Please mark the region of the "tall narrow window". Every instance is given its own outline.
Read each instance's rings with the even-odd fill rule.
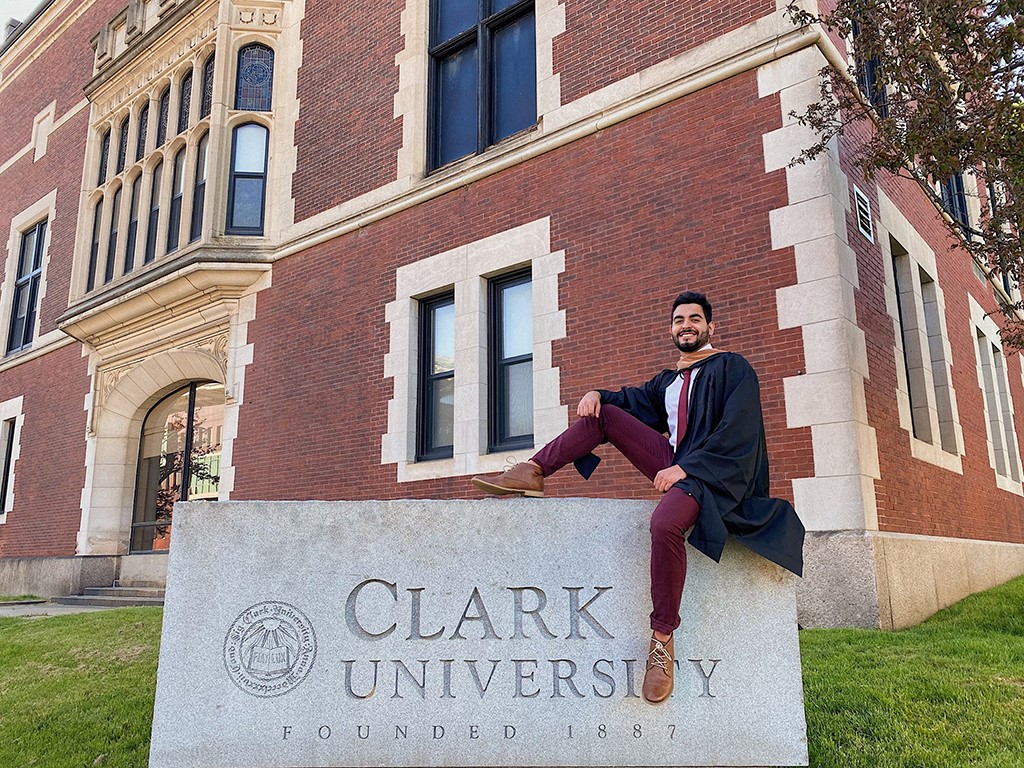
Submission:
[[[145,156],[148,131],[149,115],[149,106],[147,103],[139,113],[139,117],[135,156],[136,163]]]
[[[970,222],[963,177],[962,173],[956,173],[941,184],[941,189],[943,204],[950,216],[967,232],[970,228]]]
[[[223,385],[212,383],[192,383],[166,397],[155,405],[146,416],[142,430],[130,548],[132,552],[166,550],[170,544],[173,504],[178,501],[218,498],[224,419],[225,394]]]
[[[854,45],[854,55],[856,66],[858,87],[874,108],[879,117],[884,118],[888,116],[888,106],[886,86],[879,74],[881,64],[878,56],[866,57],[857,51],[857,40],[861,33],[859,24],[854,20],[852,26],[852,34]]]
[[[170,86],[166,86],[159,99],[158,108],[158,121],[156,143],[156,147],[163,146],[167,138],[167,132],[169,116],[170,96]]]
[[[192,88],[192,73],[188,72],[183,78],[180,85],[180,95],[177,128],[179,134],[188,128],[190,120],[190,115]]]
[[[235,109],[254,111],[270,111],[272,107],[272,93],[274,66],[274,51],[268,47],[260,44],[252,44],[242,48],[239,52],[235,99]]]
[[[134,267],[139,218],[139,192],[141,185],[141,175],[135,178],[131,186],[128,227],[126,235],[126,246],[124,266],[124,274],[131,272]]]
[[[206,177],[208,156],[209,134],[207,133],[200,140],[197,146],[190,228],[190,242],[197,240],[201,237],[204,209]]]
[[[119,174],[124,171],[126,165],[128,145],[128,136],[130,124],[130,116],[125,116],[120,125],[119,132],[117,161],[116,164],[116,173]]]
[[[430,39],[431,79],[431,167],[436,168],[460,157],[482,151],[488,146],[536,123],[536,56],[533,0],[481,0],[475,3],[464,0],[433,0]]]
[[[87,291],[93,290],[96,283],[96,277],[100,247],[100,237],[103,202],[101,198],[97,203],[94,211],[93,224],[87,279]]]
[[[0,446],[3,450],[2,471],[2,477],[0,477],[0,516],[10,509],[9,503],[12,485],[13,456],[16,444],[16,429],[17,423],[16,418],[0,421]]]
[[[173,159],[172,182],[166,249],[168,253],[174,251],[179,246],[179,240],[184,181],[185,146],[178,150]]]
[[[110,148],[110,132],[109,128],[104,134],[101,141],[100,152],[99,168],[97,186],[102,186],[107,181],[108,159]]]
[[[988,429],[993,452],[994,468],[996,474],[1014,481],[1020,481],[1019,460],[1017,454],[1014,428],[1009,398],[1005,366],[1001,349],[990,340],[980,328],[976,328],[977,351],[988,422]]]
[[[530,273],[520,273],[490,281],[489,318],[489,354],[491,362],[489,372],[490,431],[489,450],[494,451],[533,446],[533,337],[532,284]]]
[[[160,197],[162,170],[162,162],[154,166],[151,186],[150,207],[148,216],[146,245],[144,256],[144,263],[150,263],[155,257],[156,253],[157,235],[159,219]]]
[[[268,129],[256,123],[247,123],[236,128],[233,133],[232,156],[228,193],[228,214],[226,229],[227,234],[263,235],[268,143]]]
[[[22,234],[13,299],[13,303],[9,334],[6,353],[10,354],[29,347],[34,335],[38,306],[43,254],[48,223],[44,220]]]
[[[200,118],[201,119],[210,115],[212,104],[215,56],[211,54],[204,64],[203,71]]]
[[[417,460],[427,460],[453,456],[455,377],[454,365],[455,351],[455,315],[454,294],[448,294],[420,303],[420,362],[418,403]]]
[[[120,209],[123,187],[119,187],[115,193],[112,201],[111,208],[110,228],[104,274],[104,283],[110,282],[114,277],[118,235],[118,221],[120,214]]]

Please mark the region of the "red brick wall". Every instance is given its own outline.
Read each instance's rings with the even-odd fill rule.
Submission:
[[[84,395],[88,390],[87,364],[78,345],[73,344],[4,372],[0,380],[0,402],[22,395],[24,418],[20,440],[20,456],[15,466],[14,506],[0,530],[0,557],[65,556],[75,555],[77,534],[81,520],[81,495],[85,480],[86,415],[83,407]]]
[[[70,2],[71,9],[58,16],[42,30],[50,43],[25,70],[18,73],[19,67],[35,53],[35,49],[15,53],[21,41],[15,44],[0,60],[0,129],[0,165],[31,142],[34,117],[52,101],[56,100],[56,119],[85,98],[83,88],[93,75],[94,52],[89,41],[104,24],[126,6],[124,0],[97,0],[75,23],[61,31],[57,43],[51,37],[81,5]],[[7,15],[0,10],[0,15],[6,21]],[[24,35],[36,28],[35,23]],[[10,82],[6,79],[16,74]]]
[[[553,250],[565,250],[566,270],[560,281],[560,306],[567,309],[567,339],[554,343],[554,364],[561,367],[562,401],[572,407],[587,388],[643,382],[677,357],[667,333],[671,300],[684,288],[707,290],[716,306],[720,346],[746,354],[761,376],[775,493],[790,496],[790,478],[813,472],[808,430],[786,430],[781,381],[804,365],[800,330],[777,331],[774,290],[796,281],[791,251],[770,252],[768,211],[786,202],[785,173],[764,174],[761,135],[781,122],[777,98],[758,99],[755,75],[751,72],[338,239],[275,264],[273,287],[259,294],[256,320],[248,326],[256,357],[246,373],[246,390],[235,451],[237,499],[464,497],[476,495],[464,478],[396,484],[396,467],[379,463],[391,382],[383,378],[383,358],[389,347],[383,306],[393,299],[396,267],[549,215]],[[550,483],[551,493],[600,496],[651,497],[651,486],[604,448],[607,461],[589,484],[564,471]]]
[[[698,2],[629,2],[625,0],[565,0],[566,32],[554,38],[554,72],[560,74],[562,102],[567,103],[666,59],[679,54],[776,11],[776,4],[767,0],[702,0]]]
[[[400,14],[404,3],[386,3],[364,0],[346,2],[342,13],[334,0],[308,0],[302,25],[303,61],[299,74],[300,115],[296,129],[298,168],[292,179],[296,220],[302,220],[396,179],[396,155],[402,144],[402,123],[393,116],[393,98],[399,87],[398,71],[393,58],[405,47],[400,28]]]
[[[869,421],[876,431],[881,477],[876,483],[879,528],[884,531],[1024,543],[1024,501],[1018,496],[998,489],[988,457],[982,392],[977,382],[974,334],[967,296],[972,295],[986,311],[995,310],[991,289],[982,285],[974,275],[969,255],[954,244],[932,207],[916,187],[887,177],[882,183],[885,191],[935,252],[938,275],[934,275],[944,295],[947,331],[952,353],[952,376],[965,444],[962,476],[911,457],[908,432],[900,427],[895,391],[897,378],[892,317],[885,311],[883,257],[879,245],[872,246],[858,231],[852,212],[848,217],[848,235],[857,253],[860,287],[856,303],[858,323],[866,332],[870,376],[866,388]],[[1024,411],[1024,388],[1021,381],[1020,355],[1012,351],[1006,356],[1011,396],[1017,410],[1016,427],[1020,436]],[[843,168],[871,199],[874,217],[878,215],[875,184],[861,181],[848,161]],[[862,136],[856,131],[842,141],[843,158],[850,158]]]

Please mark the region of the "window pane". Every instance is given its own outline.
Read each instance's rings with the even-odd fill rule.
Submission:
[[[157,148],[165,143],[167,132],[167,128],[169,113],[170,87],[168,86],[164,91],[160,98],[159,105],[158,126],[156,144]]]
[[[502,289],[502,341],[501,358],[506,359],[532,353],[533,340],[532,335],[532,299],[531,282],[528,281]]]
[[[475,25],[478,19],[478,0],[438,0],[435,34],[432,44],[436,45],[449,39]]]
[[[133,530],[132,549],[162,549],[168,547],[173,503],[181,499],[184,468],[184,453],[188,419],[189,387],[157,405],[145,419],[141,443],[134,522],[156,524]]]
[[[237,173],[264,173],[266,164],[267,129],[257,124],[251,123],[239,127],[235,132],[235,151],[233,171]]]
[[[140,111],[135,158],[136,162],[144,156],[148,129],[149,115],[149,108],[148,104]]]
[[[494,73],[493,140],[497,141],[536,123],[536,84],[534,16],[530,13],[496,32],[493,39]]]
[[[185,156],[185,149],[183,148],[176,153],[174,160],[172,182],[172,195],[176,196],[181,194],[183,190],[184,180],[184,175],[183,171]]]
[[[490,13],[492,15],[519,2],[521,0],[491,0]]]
[[[231,228],[257,229],[262,227],[263,186],[263,178],[239,178],[235,180],[231,220]]]
[[[206,180],[206,170],[208,154],[209,134],[205,134],[200,141],[197,148],[196,165],[196,183]]]
[[[44,242],[46,237],[47,222],[43,221],[32,231],[35,236],[33,246],[32,270],[35,271],[41,269],[42,263],[42,258]]]
[[[104,135],[102,140],[100,150],[100,161],[97,186],[103,185],[107,179],[107,164],[110,146],[110,133],[108,130]]]
[[[455,341],[454,302],[434,307],[433,330],[434,330],[432,372],[437,373],[454,370]]]
[[[204,65],[201,104],[201,112],[200,117],[203,118],[210,114],[212,105],[213,84],[214,66],[215,60],[214,56],[210,56]]]
[[[438,76],[437,165],[441,165],[476,151],[477,145],[477,49],[475,45],[471,45],[440,61],[438,69]]]
[[[505,367],[506,382],[507,406],[506,416],[507,432],[506,438],[528,435],[533,433],[533,399],[532,360]]]
[[[271,110],[274,54],[270,48],[257,44],[244,47],[239,53],[235,108],[241,110],[266,111]]]
[[[192,85],[192,76],[190,72],[183,79],[180,87],[179,114],[177,128],[177,132],[180,133],[188,127],[190,118],[190,112]]]
[[[24,277],[30,270],[36,248],[37,229],[34,227],[25,233],[23,237],[21,251],[19,259],[17,278]]]
[[[116,172],[120,173],[124,170],[126,162],[128,142],[128,137],[130,121],[129,117],[125,117],[121,124],[119,132],[119,137],[118,154],[116,168]]]
[[[189,469],[189,500],[204,499],[217,499],[220,475],[220,463],[223,434],[225,401],[224,387],[219,384],[207,384],[197,387],[193,417],[193,430]]]
[[[431,443],[430,448],[434,449],[453,445],[454,423],[454,376],[433,381],[429,406],[433,417],[430,436]]]

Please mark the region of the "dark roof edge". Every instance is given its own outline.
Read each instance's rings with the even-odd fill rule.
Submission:
[[[33,14],[27,19],[21,23],[17,30],[0,44],[0,56],[2,56],[21,36],[48,8],[56,2],[56,0],[47,0],[38,6]]]

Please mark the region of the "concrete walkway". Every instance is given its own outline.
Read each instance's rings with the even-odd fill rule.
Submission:
[[[94,611],[109,610],[111,608],[94,606],[62,605],[47,601],[41,602],[32,602],[0,603],[0,617],[26,617],[37,618]]]

